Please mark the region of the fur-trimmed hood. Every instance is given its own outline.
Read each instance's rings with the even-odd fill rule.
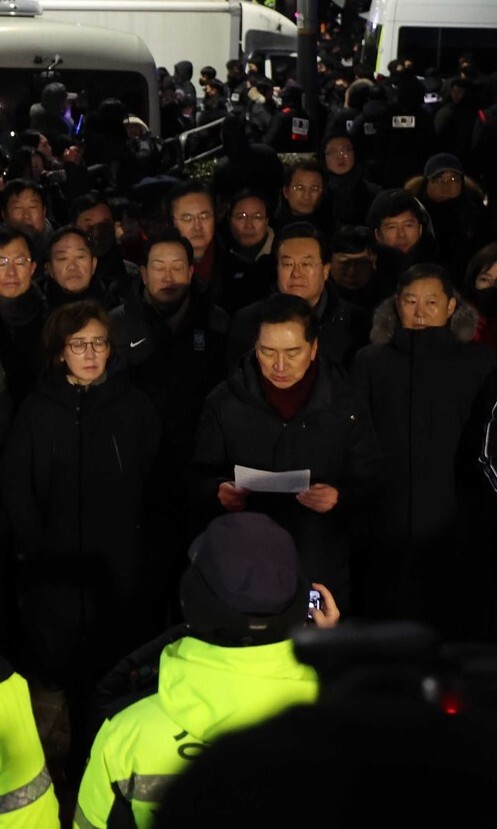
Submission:
[[[373,323],[370,336],[371,342],[376,345],[384,345],[390,343],[399,323],[399,319],[395,305],[395,297],[391,296],[383,301],[377,308],[373,317]],[[462,299],[460,295],[456,293],[457,307],[449,322],[449,327],[458,341],[463,342],[470,342],[476,334],[478,321],[478,311]]]

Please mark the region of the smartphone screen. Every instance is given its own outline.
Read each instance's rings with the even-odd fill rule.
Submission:
[[[315,607],[316,609],[320,609],[321,605],[321,596],[318,590],[311,589],[309,593],[309,608]],[[308,612],[308,618],[312,620],[312,615]]]

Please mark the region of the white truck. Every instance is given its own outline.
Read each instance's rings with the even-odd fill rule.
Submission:
[[[0,143],[7,147],[11,131],[29,128],[29,111],[32,104],[39,101],[42,87],[52,80],[62,81],[69,92],[78,93],[78,97],[73,101],[73,117],[77,123],[86,110],[96,108],[101,100],[108,97],[119,97],[129,111],[143,119],[156,134],[160,134],[160,119],[156,65],[148,48],[141,38],[134,34],[108,31],[102,27],[43,19],[35,0],[0,0]]]
[[[230,59],[247,60],[252,57],[264,62],[265,71],[274,77],[273,68],[276,62],[286,61],[296,66],[297,26],[288,18],[272,9],[244,0],[41,0],[44,19],[96,25],[113,30],[132,33],[141,37],[150,50],[158,67],[165,67],[172,75],[175,63],[188,59],[194,64],[192,83],[197,84],[201,68],[205,65],[214,66],[221,81],[226,77],[225,63]]]
[[[497,0],[393,0],[372,0],[369,11],[362,15],[366,20],[362,57],[373,65],[377,74],[387,75],[389,62],[398,58],[409,57],[413,59],[416,73],[423,76],[429,67],[438,67],[442,75],[446,77],[457,73],[457,58],[464,52],[470,51],[483,72],[490,73],[497,70]]]

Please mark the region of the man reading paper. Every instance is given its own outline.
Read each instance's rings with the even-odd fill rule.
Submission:
[[[318,322],[309,303],[296,295],[275,294],[261,303],[256,344],[231,377],[218,385],[206,399],[198,430],[190,480],[192,531],[198,531],[217,514],[247,509],[267,514],[290,532],[294,538],[308,579],[331,585],[339,605],[346,613],[349,597],[349,567],[348,556],[351,519],[356,526],[364,510],[378,494],[382,480],[382,462],[377,440],[368,416],[356,399],[341,370],[328,359],[319,359],[317,338]],[[298,492],[253,490],[235,483],[235,465],[264,473],[310,470],[310,484]]]

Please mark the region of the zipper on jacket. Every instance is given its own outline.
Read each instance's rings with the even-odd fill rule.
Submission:
[[[116,456],[119,467],[121,474],[123,474],[123,467],[120,455],[119,448],[115,437],[113,434],[112,438],[112,442]]]

